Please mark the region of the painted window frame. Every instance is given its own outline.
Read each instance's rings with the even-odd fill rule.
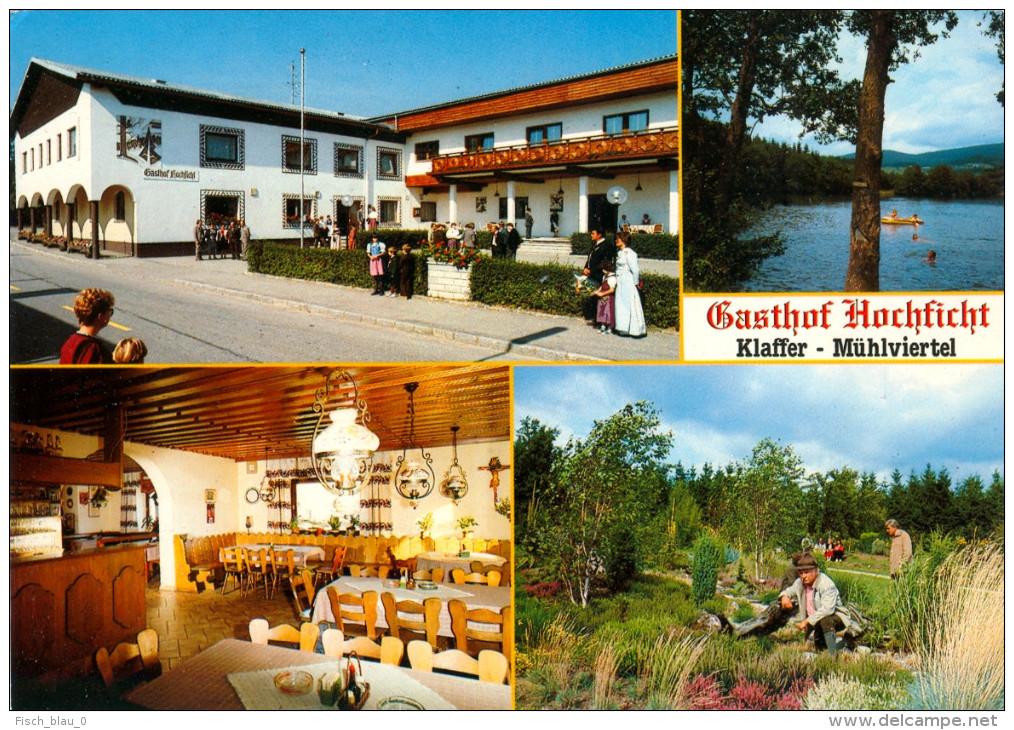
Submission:
[[[231,128],[201,124],[200,129],[200,168],[245,170],[245,130],[240,128]],[[215,159],[209,159],[207,153],[207,138],[208,134],[218,136],[231,136],[236,138],[236,153],[234,161]]]
[[[607,115],[603,115],[603,133],[612,135],[621,134],[628,134],[632,132],[643,131],[647,129],[650,125],[650,113],[649,109],[641,109],[633,111]],[[644,126],[635,129],[631,129],[630,124],[630,118],[636,116],[643,114],[645,119]],[[616,119],[621,120],[621,130],[612,132],[608,131],[608,121]]]
[[[526,128],[526,137],[527,143],[531,146],[543,145],[562,140],[562,122],[555,122],[546,124],[531,126]],[[557,136],[550,138],[548,132],[552,129],[557,131]],[[541,139],[533,141],[532,136],[536,133],[541,133]]]
[[[402,160],[402,149],[379,147],[377,149],[377,180],[394,180],[398,181],[402,180],[403,169]],[[383,170],[383,159],[393,159],[394,173],[388,173]]]
[[[304,137],[303,142],[303,150],[304,174],[316,175],[318,166],[317,147],[317,139]],[[281,135],[281,166],[282,172],[292,174],[300,174],[300,166],[290,166],[288,158],[288,145],[293,144],[299,147],[300,137],[292,135]]]
[[[495,133],[492,131],[469,135],[464,136],[464,144],[466,153],[474,153],[482,151],[492,150],[495,146]],[[488,147],[482,143],[488,139],[490,143]]]
[[[333,146],[334,154],[334,177],[361,179],[364,177],[364,148],[360,146],[343,143],[335,142]],[[356,155],[356,167],[354,170],[346,166],[341,166],[340,161],[346,158],[350,153]]]
[[[401,226],[401,207],[402,201],[400,197],[394,196],[378,196],[377,199],[378,224],[382,227],[387,227],[396,228]],[[395,210],[393,217],[385,217],[385,208],[389,209],[392,204]]]
[[[282,225],[283,229],[299,229],[301,221],[303,221],[307,212],[315,220],[317,216],[317,203],[316,196],[309,194],[303,194],[303,205],[296,220],[292,220],[289,216],[289,208],[290,204],[298,203],[300,199],[300,194],[296,193],[282,193]],[[310,202],[310,210],[306,211],[306,203]]]

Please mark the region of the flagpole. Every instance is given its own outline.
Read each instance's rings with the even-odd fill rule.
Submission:
[[[300,216],[299,220],[300,236],[300,249],[304,247],[305,198],[304,187],[304,160],[305,156],[304,127],[304,93],[305,71],[305,49],[300,48],[301,60],[301,80],[300,89],[301,93],[300,104]]]

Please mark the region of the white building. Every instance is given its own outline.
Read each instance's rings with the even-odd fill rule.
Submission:
[[[195,220],[245,219],[256,239],[298,239],[301,195],[306,213],[331,216],[343,229],[351,205],[377,208],[381,227],[422,227],[430,220],[475,222],[478,228],[493,220],[514,218],[522,226],[526,205],[536,220],[532,235],[549,235],[550,210],[558,211],[561,234],[615,225],[614,218],[623,215],[634,225],[646,214],[668,232],[678,227],[677,59],[671,56],[619,68],[370,119],[319,110],[307,110],[301,134],[299,106],[266,102],[34,59],[30,64],[11,115],[19,228],[97,242],[97,248],[144,256],[192,253],[192,232]],[[606,202],[605,192],[616,185],[627,190],[627,199],[619,208]],[[304,170],[300,175],[301,138]]]

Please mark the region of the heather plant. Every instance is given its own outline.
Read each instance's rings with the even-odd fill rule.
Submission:
[[[725,562],[725,550],[722,544],[714,537],[705,533],[698,537],[693,546],[692,575],[692,597],[695,605],[700,606],[706,601],[714,596],[718,581],[718,575]]]
[[[807,693],[801,709],[813,710],[893,710],[898,708],[908,695],[904,686],[888,682],[866,683],[853,677],[837,674],[833,674],[821,680]]]

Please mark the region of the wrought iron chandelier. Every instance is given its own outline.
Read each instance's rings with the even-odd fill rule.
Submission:
[[[416,444],[414,425],[415,420],[414,393],[418,386],[418,382],[411,382],[404,386],[409,395],[409,410],[410,432],[408,441],[403,447],[403,454],[397,459],[394,477],[395,488],[399,495],[408,500],[414,510],[418,505],[418,501],[426,497],[433,491],[435,480],[431,455]],[[419,449],[419,459],[408,459],[408,448]]]
[[[450,498],[456,506],[468,491],[468,484],[466,476],[458,461],[457,454],[457,433],[460,427],[456,425],[451,427],[452,433],[453,455],[452,463],[448,468],[440,485],[440,493],[445,497]]]
[[[366,402],[359,398],[358,386],[352,375],[343,368],[336,368],[327,374],[324,385],[315,392],[313,412],[319,414],[312,440],[311,456],[313,471],[321,485],[333,493],[350,494],[359,490],[367,483],[372,467],[372,456],[379,446],[379,438],[365,426],[370,420]],[[336,407],[329,415],[331,423],[321,430],[332,389],[343,383],[351,384],[352,391],[352,406]]]

